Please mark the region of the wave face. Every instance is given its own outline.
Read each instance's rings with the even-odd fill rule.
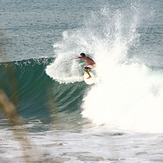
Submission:
[[[8,62],[0,64],[0,81],[1,89],[3,89],[9,97],[10,99],[16,106],[20,115],[27,118],[39,118],[41,117],[46,118],[50,117],[57,112],[64,112],[62,111],[71,112],[79,109],[78,102],[81,97],[82,99],[82,92],[84,87],[77,85],[61,85],[57,82],[52,81],[46,74],[45,71],[46,66],[51,63],[55,59],[51,58],[47,59],[43,58],[41,59],[31,59],[22,61]]]
[[[162,132],[163,130],[160,124],[163,123],[163,110],[162,112],[163,104],[163,75],[162,64],[159,60],[160,56],[158,51],[153,51],[153,55],[150,51],[149,57],[145,58],[146,54],[145,51],[148,53],[153,45],[153,39],[144,40],[148,33],[142,33],[145,25],[142,19],[148,19],[142,6],[136,3],[132,3],[126,8],[114,10],[105,8],[98,12],[92,14],[81,29],[70,31],[65,31],[63,34],[63,40],[54,46],[56,57],[54,62],[47,66],[46,73],[53,79],[61,83],[72,83],[81,81],[80,63],[76,60],[71,60],[70,58],[77,56],[82,52],[86,52],[95,60],[97,65],[96,70],[96,76],[99,82],[98,82],[87,91],[85,95],[81,106],[83,110],[82,113],[83,117],[87,117],[97,124],[106,124],[109,128],[147,132]],[[155,61],[148,62],[151,56],[155,57]],[[150,37],[152,38],[157,32],[153,27],[153,33]],[[155,37],[155,39],[159,41],[159,37]],[[158,30],[160,30],[158,25]]]

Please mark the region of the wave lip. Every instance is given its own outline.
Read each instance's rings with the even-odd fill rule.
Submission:
[[[46,67],[46,74],[54,80],[58,81],[60,83],[64,83],[66,84],[71,83],[84,81],[83,80],[82,72],[77,68],[75,66],[74,69],[71,65],[71,67],[68,65],[62,63],[62,61],[58,62],[58,59],[55,60],[55,61]],[[65,68],[66,67],[68,68]]]

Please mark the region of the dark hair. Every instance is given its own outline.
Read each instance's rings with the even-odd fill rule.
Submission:
[[[85,53],[82,53],[79,55],[84,56],[85,56]]]

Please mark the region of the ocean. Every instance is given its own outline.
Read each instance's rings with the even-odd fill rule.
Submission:
[[[26,163],[30,162],[47,163],[157,163],[163,162],[163,82],[163,0],[146,0],[142,1],[138,0],[55,0],[0,0],[0,47],[0,163]],[[95,76],[96,82],[92,85],[87,85],[83,80],[83,67],[85,63],[77,59],[71,59],[78,56],[83,52],[96,62],[96,67],[93,72]]]

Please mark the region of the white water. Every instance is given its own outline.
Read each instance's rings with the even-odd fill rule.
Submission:
[[[106,124],[106,126],[113,129],[117,129],[141,132],[163,132],[163,127],[159,124],[163,124],[163,73],[151,69],[145,65],[131,61],[128,57],[130,48],[134,47],[138,42],[139,36],[136,30],[139,25],[139,12],[133,7],[131,7],[129,16],[127,11],[116,11],[112,13],[106,9],[102,10],[100,13],[92,14],[91,19],[86,21],[84,27],[75,31],[65,31],[63,34],[63,42],[54,45],[56,57],[56,59],[46,70],[47,74],[61,83],[66,83],[80,81],[82,80],[82,73],[79,61],[69,59],[74,56],[78,56],[82,52],[88,53],[95,60],[97,65],[96,72],[99,82],[91,88],[85,96],[82,107],[83,109],[82,115],[88,118],[97,124]]]
[[[84,110],[82,114],[86,117],[90,118],[94,123],[101,124],[106,124],[110,127],[114,129],[119,129],[135,131],[140,132],[162,132],[163,116],[163,101],[163,81],[160,76],[161,74],[152,73],[147,67],[136,64],[126,65],[120,64],[113,67],[110,66],[110,70],[106,71],[99,70],[99,74],[102,76],[105,75],[103,78],[101,77],[101,82],[93,87],[88,93],[84,100],[83,106]]]
[[[127,15],[121,15],[121,13],[113,20],[115,21],[112,25],[114,24],[115,32],[112,36],[111,41],[108,35],[108,41],[110,44],[101,43],[100,41],[97,41],[95,53],[95,57],[97,65],[96,71],[100,82],[91,88],[85,97],[83,104],[83,109],[82,115],[91,119],[94,123],[101,124],[106,124],[109,128],[116,129],[127,130],[139,132],[163,132],[162,123],[163,125],[163,73],[158,71],[154,71],[143,64],[133,63],[135,62],[129,62],[128,55],[130,46],[134,45],[139,35],[135,32],[138,25],[137,14],[132,15],[130,22],[126,28],[125,32],[122,19]]]

